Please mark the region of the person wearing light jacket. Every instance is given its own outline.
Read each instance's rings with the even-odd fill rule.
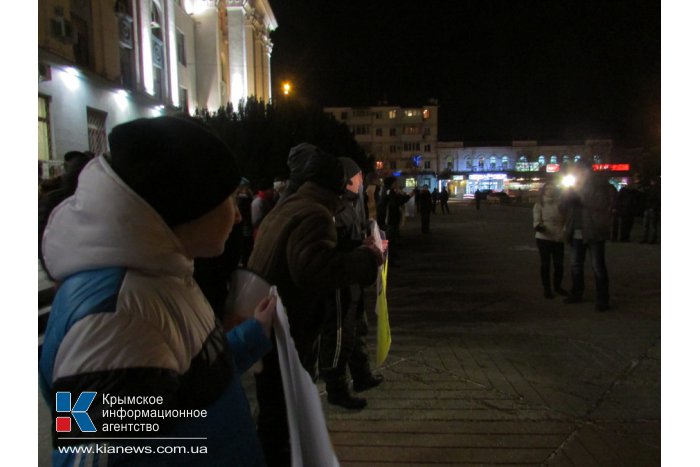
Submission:
[[[214,465],[259,466],[266,465],[239,375],[272,348],[269,336],[275,299],[265,299],[258,304],[251,318],[226,333],[193,278],[193,258],[220,255],[238,214],[231,196],[241,177],[227,145],[197,121],[176,116],[133,120],[115,127],[109,137],[111,156],[96,158],[88,164],[81,175],[76,192],[53,211],[43,237],[45,264],[60,285],[51,311],[39,365],[40,389],[52,410],[54,430],[53,465]],[[185,453],[167,454],[158,451],[186,447]]]
[[[559,194],[552,182],[546,182],[540,190],[539,197],[533,208],[533,223],[536,241],[540,257],[540,272],[545,298],[554,298],[552,291],[567,297],[567,293],[562,287],[563,274],[565,223],[565,218],[560,206]],[[553,265],[553,278],[551,271]]]

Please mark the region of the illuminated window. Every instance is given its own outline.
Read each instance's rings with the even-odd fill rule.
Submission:
[[[179,63],[184,66],[187,66],[186,56],[185,41],[185,37],[183,33],[177,30],[176,34],[177,56]]]
[[[540,167],[545,166],[546,164],[546,159],[544,155],[540,155],[538,158],[538,163]]]
[[[509,160],[508,156],[503,156],[501,160],[501,164],[502,170],[508,170],[509,168]]]
[[[179,104],[182,111],[188,114],[189,114],[189,109],[188,92],[186,88],[180,86],[179,91]]]
[[[581,160],[581,155],[578,155],[578,154],[574,156],[574,163],[579,163]]]
[[[601,164],[602,162],[601,157],[598,155],[594,155],[593,158],[593,163],[597,164]]]
[[[489,162],[490,162],[489,166],[491,170],[495,170],[496,168],[496,158],[495,156],[491,156]]]
[[[408,109],[410,110],[404,110],[404,116],[409,117],[411,117],[418,116],[419,112],[418,111],[413,109]]]
[[[128,89],[135,89],[135,59],[134,44],[133,21],[133,15],[130,1],[124,0],[118,0],[115,5],[115,11],[118,23],[118,36],[121,74],[120,79],[123,86]]]
[[[49,97],[40,95],[38,97],[38,160],[52,160],[52,153],[50,133]]]
[[[166,80],[164,79],[165,71],[164,49],[162,23],[162,15],[157,5],[152,2],[151,9],[151,21],[150,25],[151,31],[151,41],[153,68],[153,81],[154,95],[157,99],[163,101],[165,94]]]
[[[397,113],[397,111],[395,110],[390,110],[388,113],[389,119],[396,119]]]
[[[422,113],[423,120],[428,120],[430,117],[430,110],[428,109],[424,109]]]
[[[566,155],[566,154],[562,156],[562,162],[563,164],[567,164],[568,163],[570,159],[569,155]]]
[[[551,155],[550,158],[550,163],[552,164],[556,164],[558,163],[558,159],[556,155]]]
[[[99,110],[88,107],[87,110],[87,116],[88,134],[89,150],[97,156],[101,155],[108,150],[107,146],[106,123],[107,113]]]
[[[380,170],[384,168],[384,162],[382,161],[376,161],[375,164],[375,168],[378,170]]]

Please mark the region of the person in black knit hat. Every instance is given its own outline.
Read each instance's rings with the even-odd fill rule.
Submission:
[[[267,297],[256,306],[253,317],[226,333],[193,278],[193,258],[219,256],[233,226],[239,216],[231,196],[240,179],[233,155],[225,144],[201,124],[186,118],[163,117],[136,120],[114,127],[109,137],[112,157],[95,157],[82,171],[75,194],[54,209],[44,233],[43,248],[46,268],[60,284],[50,315],[40,359],[40,386],[47,405],[56,408],[59,394],[99,394],[89,404],[88,417],[115,452],[94,454],[94,464],[144,465],[151,464],[260,466],[266,463],[239,375],[271,349],[270,330],[276,299]],[[150,456],[123,449],[134,442],[123,438],[143,437],[142,424],[129,424],[135,428],[111,433],[108,427],[124,421],[109,414],[134,408],[148,412],[174,413],[206,411],[206,417],[161,417],[145,415],[138,421],[158,426],[158,437],[180,440],[190,449],[201,444],[187,439],[207,438],[207,453],[163,456],[155,452],[169,442],[154,438],[142,440],[154,452]],[[66,444],[95,443],[69,424],[70,439],[55,437],[53,459],[62,465],[81,463],[81,454],[64,450]],[[120,402],[105,402],[106,393]],[[58,420],[55,411],[46,424]]]

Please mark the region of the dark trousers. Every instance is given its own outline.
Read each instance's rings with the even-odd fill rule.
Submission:
[[[625,214],[620,217],[620,241],[626,242],[630,240],[630,236],[631,232],[634,222],[634,215]]]
[[[442,201],[441,199],[440,203],[441,207],[441,212],[444,214],[446,211],[449,215],[450,212],[449,207],[447,201]]]
[[[609,305],[609,283],[607,270],[605,260],[605,241],[591,241],[585,242],[579,238],[572,241],[572,256],[571,263],[572,285],[571,296],[575,298],[581,298],[584,290],[584,265],[586,253],[590,251],[592,269],[594,274],[596,286],[596,304],[601,305]]]
[[[563,276],[564,243],[537,238],[536,241],[540,256],[540,272],[542,284],[545,292],[551,293],[553,288],[556,290],[561,288]],[[552,279],[551,270],[550,266],[553,266],[553,282]]]
[[[422,233],[429,233],[430,225],[430,213],[426,213],[428,214],[421,214],[421,229]]]
[[[326,383],[328,392],[334,389],[338,390],[347,389],[346,371],[348,368],[353,379],[361,379],[371,376],[366,344],[366,336],[368,332],[367,320],[364,307],[364,298],[362,288],[358,286],[353,286],[337,290],[337,298],[328,303],[334,305],[339,298],[341,307],[330,306],[325,320],[320,343],[319,366],[320,376]]]
[[[289,443],[289,434],[283,385],[275,336],[271,338],[273,345],[273,349],[262,358],[263,370],[255,376],[258,407],[257,431],[266,459],[267,467],[287,466],[291,465],[291,455]],[[311,304],[303,317],[299,317],[299,310],[295,313],[287,313],[290,320],[290,331],[302,365],[309,373],[313,380],[317,379],[318,346],[323,316],[322,306],[314,305],[310,299]]]
[[[643,216],[643,237],[642,241],[645,242],[655,243],[657,239],[658,215],[656,209],[652,208],[649,208],[644,211]]]
[[[386,224],[386,237],[389,242],[388,247],[388,255],[390,263],[394,262],[394,261],[399,259],[399,251],[400,229],[399,225],[394,225]]]

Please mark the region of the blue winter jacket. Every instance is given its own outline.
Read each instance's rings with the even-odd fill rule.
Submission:
[[[54,209],[44,236],[44,253],[48,270],[61,284],[52,308],[40,361],[40,387],[53,413],[50,422],[54,436],[53,465],[190,465],[253,466],[265,464],[240,375],[272,347],[260,324],[252,318],[226,334],[192,277],[193,262],[185,256],[180,242],[156,212],[117,177],[104,158],[98,158],[85,167],[76,194]]]

